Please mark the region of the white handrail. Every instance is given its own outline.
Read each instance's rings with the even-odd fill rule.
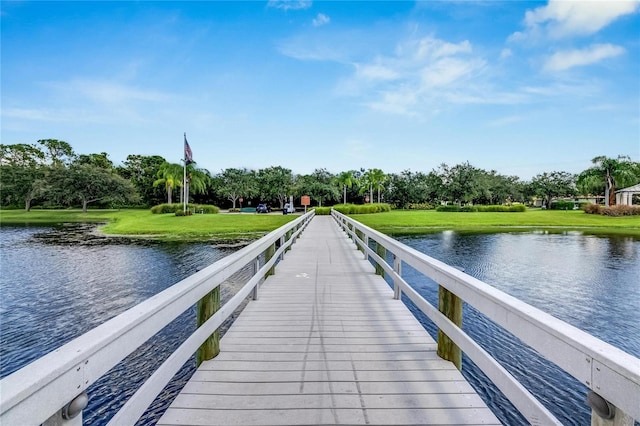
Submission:
[[[249,282],[250,288],[244,288],[240,291],[247,294],[257,285],[266,266],[270,267],[306,226],[316,213],[312,211],[270,233],[259,240],[220,260],[128,310],[8,376],[0,380],[0,424],[39,424],[45,421],[159,331],[232,275],[257,258],[269,247],[290,231],[296,230],[276,254]],[[205,324],[208,329],[218,322],[222,323],[234,310],[220,309],[225,314],[215,315]],[[195,332],[199,337],[188,342],[197,348],[211,333],[207,334],[200,328]],[[174,361],[182,366],[186,360],[181,357]],[[161,392],[164,385],[157,390],[154,385],[153,391]],[[158,384],[163,380],[154,379]]]
[[[388,264],[366,245],[365,241],[370,238],[392,253],[399,261],[404,262],[453,293],[497,324],[518,338],[634,419],[640,419],[640,359],[633,356],[597,338],[452,267],[415,250],[332,209],[332,214],[339,225],[381,265],[408,294],[406,285]],[[512,394],[504,393],[516,406],[530,403]],[[461,349],[465,344],[458,336],[447,334]],[[418,306],[432,321],[438,323],[438,318]],[[356,230],[363,234],[364,240],[357,237]],[[532,422],[537,422],[536,418],[527,418]]]

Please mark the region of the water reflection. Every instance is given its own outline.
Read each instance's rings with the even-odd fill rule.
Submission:
[[[597,337],[635,356],[640,356],[640,241],[620,236],[603,237],[570,232],[560,234],[544,232],[491,234],[462,234],[450,231],[446,233],[400,238],[404,243],[436,259],[464,268],[465,272],[493,286]],[[463,329],[478,341],[552,411],[565,424],[590,424],[590,412],[585,403],[586,388],[568,375],[523,345],[518,339],[496,326],[470,306],[465,304]],[[505,424],[526,424],[509,403],[465,357],[463,371]],[[437,307],[437,284],[406,266],[402,271],[408,282]],[[434,337],[437,329],[422,314],[415,313]]]

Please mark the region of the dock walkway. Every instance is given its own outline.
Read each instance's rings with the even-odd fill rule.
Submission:
[[[214,359],[203,363],[160,419],[158,425],[222,425],[399,424],[450,424],[463,425],[500,423],[451,362],[440,359],[436,354],[436,343],[401,302],[393,299],[393,291],[383,279],[374,273],[374,269],[329,216],[317,216],[277,267],[275,275],[268,278],[260,288],[259,300],[250,302],[221,340],[221,353]]]

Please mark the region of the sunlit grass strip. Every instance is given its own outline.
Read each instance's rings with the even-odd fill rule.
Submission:
[[[507,214],[496,212],[484,212],[468,213],[462,212],[410,211],[392,210],[394,211],[372,215],[351,215],[354,219],[382,232],[389,234],[414,234],[434,232],[445,230],[454,230],[474,232],[504,232],[536,229],[553,231],[570,230],[579,230],[596,234],[618,234],[640,236],[640,218],[631,216],[619,217],[610,217],[586,214],[581,211],[566,211],[528,210],[524,213],[512,214]]]
[[[84,214],[79,211],[59,210],[36,210],[29,212],[17,210],[2,210],[0,214],[0,222],[4,225],[15,224],[38,225],[47,225],[72,222],[107,222],[100,229],[104,234],[170,240],[238,239],[259,237],[298,217],[294,215],[223,214],[196,214],[192,216],[178,217],[173,214],[153,214],[148,210],[95,210]]]

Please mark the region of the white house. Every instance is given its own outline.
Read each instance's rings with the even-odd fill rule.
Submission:
[[[616,204],[623,205],[633,205],[633,195],[640,195],[640,183],[636,184],[636,185],[626,188],[621,189],[616,191]]]

